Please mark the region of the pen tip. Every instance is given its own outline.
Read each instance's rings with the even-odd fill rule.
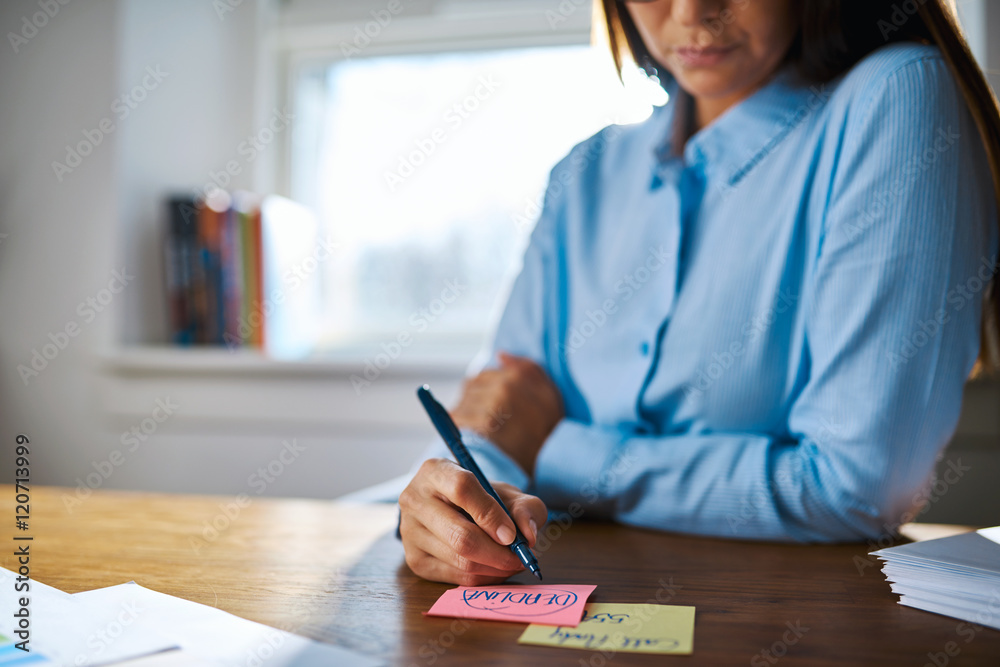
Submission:
[[[542,576],[539,569],[532,572],[540,581],[542,580]]]

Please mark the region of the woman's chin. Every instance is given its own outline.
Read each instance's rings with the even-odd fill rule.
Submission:
[[[679,71],[673,75],[679,86],[692,97],[708,100],[728,97],[734,94],[740,87],[733,79],[720,73],[704,71]]]

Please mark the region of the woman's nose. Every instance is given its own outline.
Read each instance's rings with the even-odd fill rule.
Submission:
[[[717,16],[726,2],[719,0],[672,0],[671,17],[675,22],[686,27],[693,27],[701,25],[706,20]]]

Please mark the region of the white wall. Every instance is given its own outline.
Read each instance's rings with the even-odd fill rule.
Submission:
[[[119,248],[124,256],[142,258],[135,285],[124,294],[120,333],[123,345],[166,341],[165,309],[147,305],[164,303],[162,268],[163,197],[166,192],[190,193],[210,182],[210,173],[223,171],[225,162],[237,156],[237,146],[254,130],[255,68],[258,49],[256,2],[248,0],[220,17],[212,3],[201,0],[123,0],[119,1],[118,59],[120,88],[125,91],[142,82],[148,67],[159,68],[168,75],[121,125],[119,140]],[[252,172],[249,167],[233,178],[235,188],[253,188]]]
[[[111,339],[120,298],[88,325],[76,311],[78,303],[107,285],[116,261],[115,237],[119,220],[117,178],[119,136],[110,135],[71,173],[58,183],[50,164],[65,159],[65,144],[81,141],[83,130],[96,128],[119,92],[118,5],[114,1],[65,6],[15,54],[6,36],[0,47],[0,115],[4,127],[0,136],[0,232],[7,234],[0,244],[0,401],[0,467],[5,481],[11,480],[12,448],[15,432],[28,433],[33,445],[32,472],[38,482],[63,482],[106,445],[100,422],[101,411],[93,387],[94,352]],[[30,364],[32,351],[49,343],[48,334],[60,331],[70,322],[81,324],[82,332],[25,386],[16,367]],[[32,3],[1,3],[0,34],[21,30],[22,18],[38,8]]]
[[[421,381],[432,380],[446,399],[453,395],[463,362],[438,367],[399,361],[359,397],[347,380],[357,365],[275,366],[217,351],[192,363],[185,353],[120,354],[122,345],[165,341],[160,244],[164,195],[201,187],[235,155],[238,144],[258,127],[264,105],[254,79],[260,50],[258,6],[249,0],[220,17],[209,1],[106,0],[68,4],[17,53],[0,44],[1,119],[0,154],[0,253],[0,437],[11,443],[16,433],[26,433],[34,444],[33,477],[39,483],[93,486],[215,493],[258,492],[252,474],[277,459],[287,441],[304,449],[264,491],[268,495],[332,497],[403,473],[433,434],[411,392]],[[49,163],[64,159],[66,142],[77,142],[105,116],[115,122],[115,130],[60,184]],[[27,386],[18,375],[17,364],[30,365],[31,353],[73,320],[83,329]],[[106,286],[114,268],[124,266],[135,277],[90,324],[76,312],[77,304]],[[150,88],[124,119],[112,109],[113,101],[145,80]],[[0,29],[16,30],[30,3],[0,4]],[[258,165],[248,164],[232,187],[253,188]],[[179,406],[163,423],[152,422],[158,399]],[[10,479],[12,457],[0,459],[3,479]],[[121,438],[133,427],[139,427],[143,441]],[[148,76],[147,66],[161,73],[159,83]]]

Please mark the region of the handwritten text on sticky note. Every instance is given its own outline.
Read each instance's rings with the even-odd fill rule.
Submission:
[[[593,603],[586,605],[583,618],[576,627],[557,627],[535,624],[530,625],[519,638],[519,643],[605,651],[668,654],[691,654],[693,647],[695,608],[690,606],[675,606],[648,604],[625,604]]]
[[[542,624],[549,626],[575,626],[580,622],[587,599],[597,586],[591,585],[522,585],[510,584],[504,585],[473,587],[460,587],[446,591],[435,603],[427,615]]]

